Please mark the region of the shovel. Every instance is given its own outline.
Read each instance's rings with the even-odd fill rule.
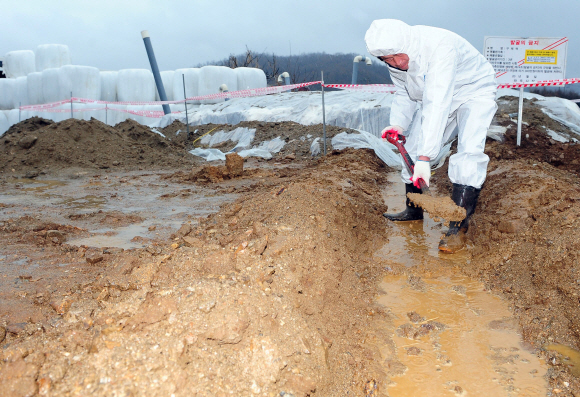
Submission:
[[[388,142],[396,146],[402,156],[408,172],[412,176],[414,173],[414,163],[404,146],[404,144],[406,141],[406,137],[400,134],[394,130],[388,130],[383,134],[382,139],[387,138]],[[429,188],[425,182],[421,177],[417,181],[421,190],[423,194],[427,194],[431,195]]]

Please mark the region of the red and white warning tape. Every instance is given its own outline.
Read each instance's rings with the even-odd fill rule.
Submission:
[[[231,98],[241,98],[259,96],[274,94],[305,87],[322,83],[319,81],[296,84],[259,88],[219,93],[209,95],[186,98],[186,100],[168,101],[144,102],[113,102],[74,97],[68,100],[64,100],[46,104],[36,105],[21,106],[19,110],[28,111],[36,111],[62,113],[71,112],[71,109],[56,109],[56,107],[72,103],[111,105],[125,105],[138,106],[172,104],[177,104],[186,102],[202,102],[208,100]],[[367,92],[392,93],[397,91],[397,86],[390,84],[373,84],[363,85],[341,84],[325,84],[324,87]],[[545,86],[561,86],[571,84],[580,83],[580,78],[573,78],[569,79],[544,81],[532,83],[512,83],[499,85],[498,88],[542,87]],[[102,108],[95,108],[73,109],[73,113],[91,111],[108,110],[127,113],[135,115],[153,118],[158,118],[163,117],[164,111],[138,110],[131,110],[108,107],[109,108],[100,107]]]
[[[511,88],[532,87],[556,86],[561,86],[571,84],[580,83],[580,78],[570,78],[572,79],[554,80],[549,80],[531,83],[516,83],[500,84],[497,88]]]
[[[345,89],[368,92],[383,92],[387,93],[394,92],[397,90],[396,86],[391,84],[371,84],[363,85],[341,84],[325,84],[324,87],[332,88]]]

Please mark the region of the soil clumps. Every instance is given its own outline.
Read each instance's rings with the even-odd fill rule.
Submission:
[[[466,213],[465,209],[456,205],[449,196],[437,197],[426,194],[408,193],[407,196],[415,205],[422,208],[433,216],[441,218],[448,221],[461,221],[465,219]]]
[[[127,170],[142,168],[155,169],[173,167],[189,167],[200,162],[195,157],[190,155],[183,147],[172,142],[132,120],[128,120],[113,127],[107,125],[95,119],[89,121],[73,119],[55,123],[38,118],[33,118],[12,126],[0,140],[0,171],[13,176],[34,172],[38,174],[57,172],[66,168],[105,169],[113,168]]]

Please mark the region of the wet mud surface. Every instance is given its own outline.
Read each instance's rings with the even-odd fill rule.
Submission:
[[[54,163],[54,172],[22,179],[31,168],[19,158],[2,166],[0,203],[0,386],[6,395],[301,396],[382,396],[433,395],[578,396],[580,389],[577,367],[580,344],[577,217],[580,210],[580,183],[574,169],[540,161],[532,149],[512,149],[510,128],[504,144],[488,141],[489,175],[467,235],[467,248],[453,255],[439,253],[437,243],[447,227],[427,214],[424,221],[393,224],[380,214],[404,208],[404,189],[396,172],[384,166],[370,150],[346,150],[318,159],[281,154],[271,161],[248,160],[241,164],[169,163],[149,167],[138,162],[101,169],[89,164]],[[432,177],[434,193],[445,196],[450,187],[444,166]],[[126,124],[124,140],[140,129]],[[264,125],[275,138],[281,126]],[[171,151],[185,150],[177,138]],[[545,146],[556,154],[561,143]],[[529,130],[548,143],[549,136]],[[297,126],[295,139],[299,138],[305,132]]]

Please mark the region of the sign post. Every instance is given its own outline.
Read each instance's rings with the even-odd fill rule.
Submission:
[[[559,80],[565,78],[568,38],[535,38],[486,36],[484,40],[484,54],[496,72],[497,84],[532,83],[549,80]],[[517,146],[521,145],[521,131],[523,107],[523,88],[520,88],[519,106],[518,113]]]

